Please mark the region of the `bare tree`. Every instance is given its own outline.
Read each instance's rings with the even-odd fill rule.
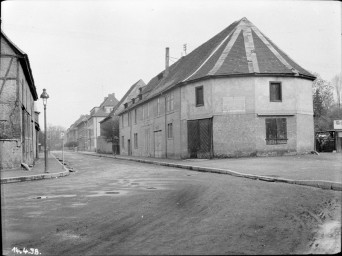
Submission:
[[[334,101],[333,94],[334,88],[331,83],[321,78],[320,74],[314,73],[317,78],[313,83],[312,90],[313,96],[314,118],[315,131],[318,131],[331,129],[332,123],[330,119],[330,113],[334,106]]]
[[[336,94],[337,98],[337,104],[340,110],[341,108],[342,92],[342,80],[341,73],[336,75],[332,78],[331,82],[335,89]]]
[[[61,150],[62,148],[62,144],[63,142],[61,138],[61,133],[64,132],[65,132],[65,128],[60,126],[56,126],[51,124],[48,124],[47,133],[48,141],[47,143],[51,151],[52,150]]]

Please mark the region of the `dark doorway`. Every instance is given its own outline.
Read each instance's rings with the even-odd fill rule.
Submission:
[[[190,158],[212,158],[212,122],[212,118],[207,119],[191,120],[188,121],[188,151]]]

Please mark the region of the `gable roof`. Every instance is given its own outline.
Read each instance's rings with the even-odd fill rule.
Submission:
[[[133,84],[125,94],[122,98],[113,109],[107,116],[106,118],[99,122],[102,123],[108,120],[113,116],[114,116],[117,111],[121,109],[118,108],[122,107],[122,105],[138,95],[137,91],[139,88],[143,88],[147,85],[145,83],[141,78],[140,80]]]
[[[108,94],[108,95],[100,105],[100,107],[94,107],[91,111],[91,113],[93,109],[95,109],[93,114],[90,114],[89,119],[90,119],[93,117],[106,117],[108,114],[109,113],[104,110],[105,107],[115,107],[118,103],[119,102],[116,98],[114,93],[110,94]]]
[[[298,77],[311,80],[315,80],[315,76],[297,64],[268,38],[253,24],[245,18],[234,22],[218,34],[170,66],[168,72],[163,71],[159,74],[150,80],[143,92],[143,100],[136,103],[137,105],[176,86],[196,81],[214,77],[245,76],[281,76]],[[122,113],[130,109],[130,108],[123,110]]]
[[[115,94],[116,93],[111,93],[113,94],[110,94],[106,97],[105,98],[103,102],[101,103],[100,108],[102,107],[111,106],[115,106],[119,101],[116,99]]]
[[[29,59],[26,53],[24,52],[10,40],[2,30],[1,31],[1,39],[7,42],[7,43],[13,50],[19,58],[19,61],[22,67],[24,74],[29,86],[32,95],[35,102],[38,98],[38,97],[34,81],[30,64]]]

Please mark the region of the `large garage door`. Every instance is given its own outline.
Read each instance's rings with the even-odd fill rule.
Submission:
[[[191,158],[212,158],[212,120],[210,117],[209,119],[191,120],[188,121],[188,151]]]

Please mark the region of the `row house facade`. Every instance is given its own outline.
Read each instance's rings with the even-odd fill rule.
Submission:
[[[38,133],[40,129],[38,119],[39,113],[36,109],[35,103],[38,99],[37,93],[28,56],[21,50],[1,31],[0,82],[0,169],[16,168],[20,167],[23,162],[29,166],[34,165],[36,157],[38,159]]]
[[[89,115],[81,115],[79,119],[72,124],[67,130],[66,135],[67,139],[66,141],[67,145],[77,144],[77,149],[83,151],[97,151],[97,137],[100,136],[100,123],[104,118],[108,116],[115,106],[117,105],[118,101],[115,97],[114,92],[105,97],[103,101],[99,107],[95,107],[91,110]]]
[[[117,114],[123,110],[125,106],[135,99],[146,85],[142,79],[133,84],[117,104],[113,109],[110,114],[105,117],[100,123],[100,136],[98,136],[98,146],[99,152],[106,153],[110,153],[119,154],[120,150],[119,143],[119,126],[117,125],[119,122],[119,118]],[[110,132],[111,138],[109,141],[108,135]]]
[[[119,102],[116,98],[114,93],[108,95],[108,97],[105,97],[104,100],[99,107],[95,107],[90,111],[90,115],[88,121],[89,140],[89,144],[87,150],[90,151],[97,151],[97,139],[100,134],[101,129],[100,128],[100,122],[107,117],[118,103]]]
[[[83,115],[79,120],[76,125],[77,133],[77,145],[78,143],[77,149],[81,151],[85,151],[88,149],[90,142],[89,138],[88,123],[89,115]]]
[[[269,39],[253,24],[244,17],[232,24],[215,36],[170,66],[168,64],[169,53],[167,48],[165,70],[153,78],[141,92],[136,99],[125,105],[125,109],[118,113],[120,117],[120,150],[122,155],[146,156],[168,158],[203,158],[293,154],[311,151],[314,147],[313,116],[313,108],[311,88],[315,76],[300,66]]]

